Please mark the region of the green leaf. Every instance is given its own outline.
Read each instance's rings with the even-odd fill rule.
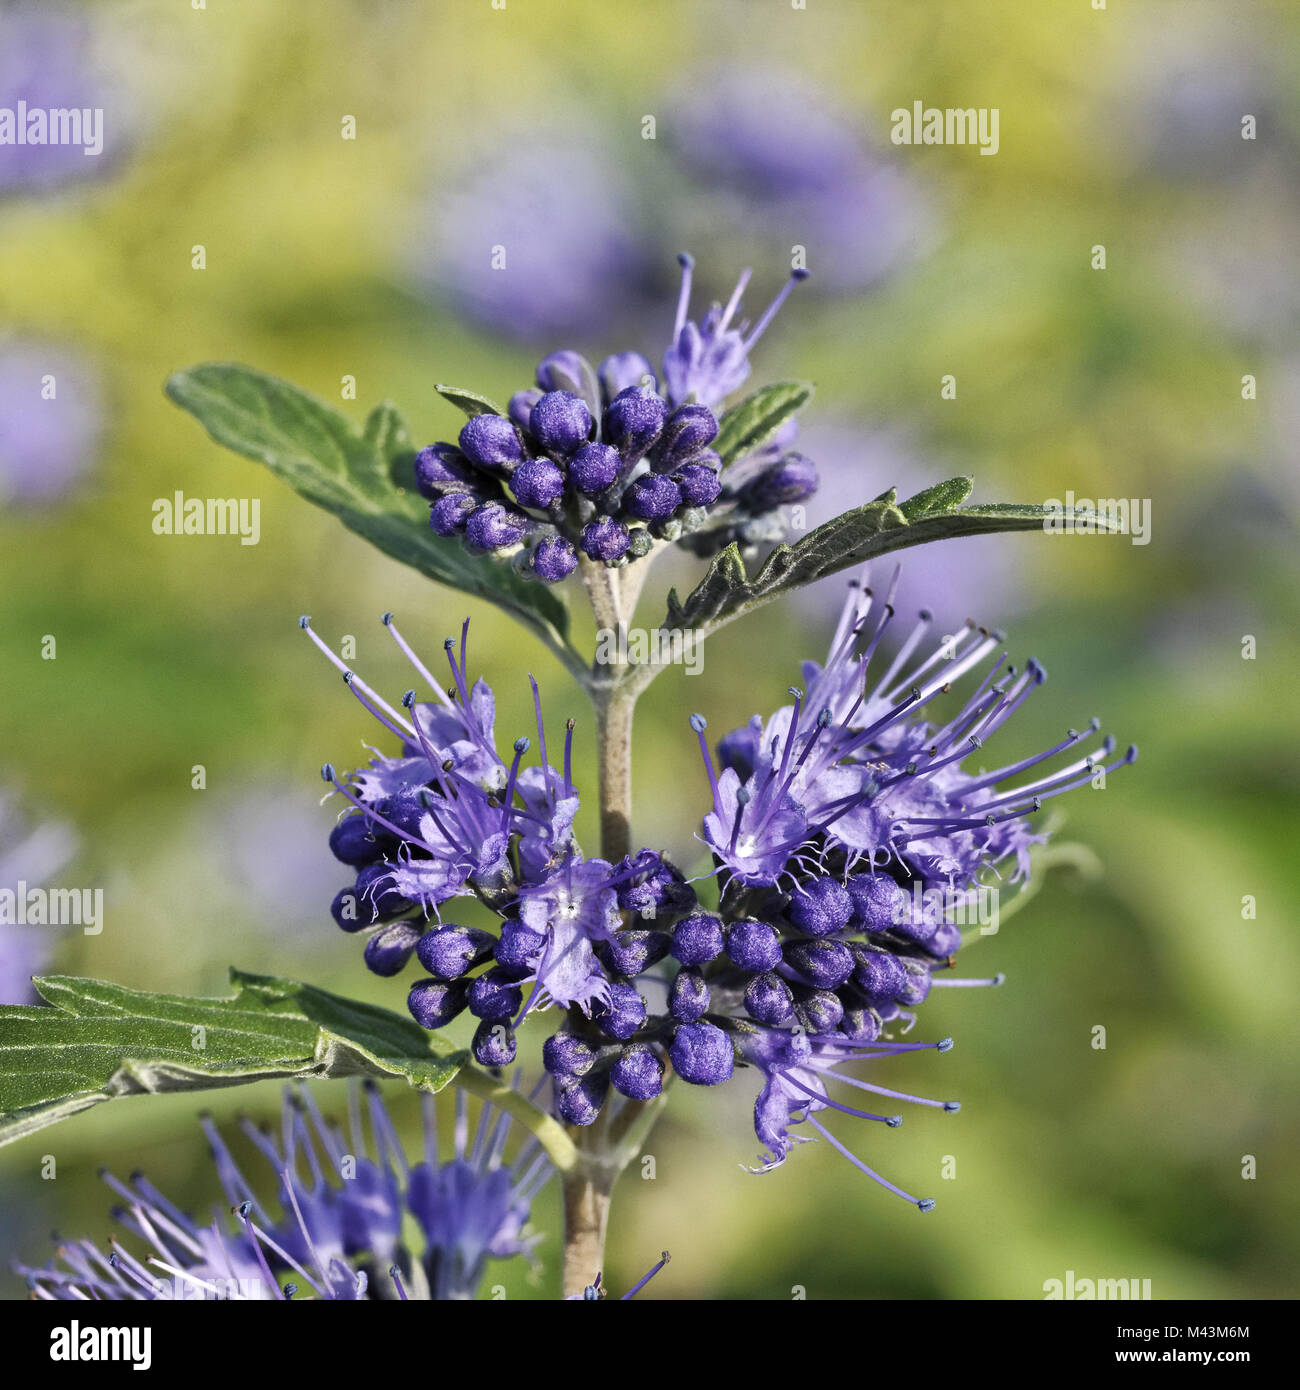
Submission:
[[[900,509],[909,522],[913,522],[924,516],[939,512],[950,511],[964,503],[973,489],[973,478],[969,476],[959,476],[925,489],[899,505]]]
[[[1042,529],[1050,511],[1038,504],[988,504],[954,508],[944,511],[918,509],[914,519],[904,509],[939,491],[933,488],[901,506],[882,498],[852,510],[820,526],[793,545],[777,545],[751,579],[735,543],[716,556],[704,578],[683,603],[674,591],[670,592],[665,628],[710,631],[788,592],[882,554],[934,540],[1004,531]],[[963,478],[938,486],[956,491]],[[1074,508],[1076,518],[1094,514]]]
[[[170,398],[197,418],[216,442],[264,464],[309,501],[335,514],[344,524],[393,558],[412,566],[433,580],[498,605],[532,630],[575,672],[585,672],[585,662],[568,641],[569,614],[565,605],[544,585],[527,580],[503,560],[468,554],[457,542],[436,536],[429,527],[427,504],[414,491],[394,487],[393,470],[411,443],[400,413],[390,404],[381,405],[370,416],[363,431],[322,401],[279,379],[236,364],[206,364],[173,374],[165,387]]]
[[[399,409],[392,402],[383,402],[370,413],[364,426],[363,437],[376,451],[386,466],[387,477],[395,488],[410,489],[415,451],[406,422]]]
[[[209,1089],[273,1078],[402,1077],[419,1089],[436,1093],[455,1078],[467,1059],[410,1019],[291,980],[231,971],[234,997],[213,999],[140,992],[102,981],[62,976],[36,978],[35,985],[51,1006],[0,1006],[0,1144],[10,1142],[101,1102],[127,1095]]]
[[[478,393],[465,389],[439,383],[434,388],[442,397],[472,418],[481,414],[506,415],[505,411],[488,398]]]
[[[808,382],[782,382],[762,388],[721,417],[718,434],[712,446],[720,456],[724,466],[752,452],[770,439],[787,419],[804,406],[812,398],[814,387]]]

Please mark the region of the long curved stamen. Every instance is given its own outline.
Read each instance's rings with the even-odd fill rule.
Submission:
[[[510,822],[512,805],[515,794],[516,782],[521,759],[530,746],[530,741],[524,736],[514,742],[514,756],[509,772],[507,784],[502,801],[501,831],[507,830]],[[545,762],[543,753],[543,767]]]
[[[944,1110],[948,1113],[956,1113],[960,1108],[960,1102],[937,1100],[895,1090],[835,1072],[836,1079],[844,1083],[869,1092],[928,1107]]]
[[[434,779],[437,783],[449,808],[457,805],[452,783],[449,779],[449,769],[444,765],[446,761],[443,754],[432,745],[414,718],[414,691],[408,691],[403,698],[403,703],[412,710],[413,718],[416,725],[415,732],[419,745],[426,759],[431,765]],[[435,822],[451,842],[459,846],[459,842],[448,832],[435,815]]]
[[[910,677],[899,680],[897,689],[891,689],[899,674],[905,667],[929,630],[932,620],[928,610],[923,610],[887,668],[872,690],[871,699],[892,699],[903,686],[916,684],[916,677],[921,671],[913,672]],[[974,628],[969,622],[951,639],[954,650]],[[942,652],[942,646],[936,650]]]
[[[529,681],[532,690],[541,764],[548,799],[551,799],[551,769],[549,763],[542,712],[539,687],[535,679],[530,672]]]
[[[471,707],[470,694],[464,662],[458,663],[455,656],[456,638],[444,638],[444,647],[457,691],[461,701],[463,717],[468,727],[474,716]],[[467,633],[468,621],[462,629],[462,653]]]
[[[621,1296],[620,1302],[631,1299],[645,1287],[655,1275],[659,1273],[669,1262],[671,1257],[668,1251],[663,1251],[660,1259],[628,1292]]]
[[[682,252],[677,258],[682,271],[681,281],[672,337],[674,342],[679,338],[687,320],[693,276],[694,260],[689,254]]]
[[[907,845],[919,840],[931,839],[937,836],[946,836],[962,830],[975,830],[992,827],[1013,820],[1019,819],[1027,812],[1022,808],[1007,811],[1000,815],[988,815],[980,819],[956,819],[921,817],[900,817],[897,823],[900,827],[905,826],[929,825],[930,829],[919,834],[910,835],[894,840],[895,845]],[[1039,801],[1036,797],[1028,810],[1035,811],[1039,809]]]
[[[795,269],[782,288],[770,303],[744,341],[744,349],[747,354],[766,330],[796,285],[809,277],[809,272],[805,269]],[[743,284],[737,288],[737,297],[743,288]],[[747,278],[749,272],[747,270],[741,280]]]
[[[1097,731],[1100,721],[1094,718],[1090,723],[1086,731],[1069,730],[1065,739],[1051,748],[1015,763],[1010,764],[982,776],[965,785],[964,791],[970,792],[998,783],[1058,754],[1071,747],[1089,734]]]
[[[892,1128],[898,1127],[901,1122],[901,1116],[883,1116],[851,1107],[836,1101],[828,1095],[820,1093],[799,1081],[793,1074],[787,1073],[785,1079],[809,1097],[842,1113],[858,1118],[881,1122]]]
[[[352,670],[345,670],[343,677],[345,685],[367,712],[398,738],[406,741],[410,735],[403,729],[398,727],[371,702],[363,692],[361,684]]]
[[[420,676],[426,683],[445,707],[449,709],[454,707],[445,692],[419,657],[402,636],[393,620],[393,614],[389,612],[384,614],[381,620],[393,637],[399,648]]]
[[[985,731],[985,738],[989,736],[1009,720],[1023,705],[1032,693],[1046,682],[1046,671],[1033,658],[1026,663],[1025,671],[1017,676],[1005,690],[1006,700],[990,720]],[[1008,668],[1009,674],[1014,668]]]
[[[310,619],[306,616],[299,618],[299,626],[340,673],[346,676],[351,674],[357,685],[374,703],[399,725],[405,726],[406,721],[395,709],[349,669],[345,664],[314,631],[310,625]]]
[[[1022,801],[1025,797],[1047,792],[1072,778],[1081,777],[1085,783],[1094,775],[1098,763],[1102,762],[1114,752],[1117,740],[1109,734],[1098,748],[1053,773],[1017,787],[1004,789],[1001,796],[982,805],[990,808]]]
[[[839,750],[840,756],[845,756],[870,743],[877,735],[896,722],[905,714],[920,708],[924,703],[920,689],[914,686],[906,698],[891,708],[887,714],[868,727],[854,734]]]
[[[715,807],[720,812],[721,804],[717,778],[712,759],[705,735],[708,723],[703,716],[697,713],[691,715],[689,722],[692,729],[696,732]]]
[[[283,1302],[284,1295],[277,1281],[272,1274],[260,1241],[251,1218],[251,1203],[243,1202],[236,1211],[243,1221],[257,1261],[268,1290],[273,1291],[275,1297]]]
[[[986,674],[972,692],[961,709],[948,723],[937,730],[933,738],[933,745],[941,750],[961,735],[973,717],[983,722],[987,717],[991,698],[995,698],[993,688],[1000,674],[1014,675],[1013,668],[1006,664],[1006,651],[995,657]],[[985,737],[991,729],[980,730]],[[991,707],[996,710],[996,702]]]
[[[774,781],[779,784],[784,781],[792,748],[798,734],[799,721],[804,692],[796,687],[790,687],[788,692],[794,697],[794,704],[779,768],[774,774]]]
[[[889,1191],[924,1211],[933,1210],[934,1202],[930,1199],[918,1199],[881,1176],[854,1155],[823,1126],[813,1115],[809,1114],[807,1120],[831,1145],[861,1171]]]

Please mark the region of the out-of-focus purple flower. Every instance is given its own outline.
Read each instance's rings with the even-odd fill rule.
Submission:
[[[22,0],[0,6],[0,105],[17,113],[21,101],[30,110],[103,110],[103,148],[91,155],[85,143],[8,143],[0,145],[0,194],[39,191],[71,181],[101,176],[113,162],[119,134],[111,94],[114,88],[96,45],[96,30],[87,8]]]
[[[860,133],[863,122],[831,102],[823,89],[791,69],[774,66],[731,64],[694,73],[669,100],[671,118],[664,121],[664,136],[677,162],[696,184],[691,198],[682,200],[681,215],[700,220],[687,232],[716,238],[718,227],[750,229],[763,244],[804,245],[820,292],[837,293],[864,287],[917,254],[930,237],[931,215],[919,190],[899,169],[867,146]]]
[[[30,978],[48,966],[60,928],[54,925],[32,925],[15,920],[27,914],[19,910],[19,895],[43,887],[71,858],[76,848],[76,837],[66,825],[49,822],[30,827],[20,816],[11,793],[0,789],[0,993],[0,1004],[38,1003]]]
[[[1287,111],[1293,99],[1294,77],[1280,49],[1244,14],[1205,15],[1175,33],[1153,17],[1135,30],[1129,58],[1099,95],[1094,127],[1108,139],[1107,158],[1149,189],[1155,179],[1198,191],[1197,216],[1171,219],[1173,232],[1156,256],[1170,295],[1191,303],[1242,339],[1271,346],[1280,337],[1291,340],[1300,305],[1300,266],[1293,229],[1300,212],[1300,145]]]
[[[42,1268],[16,1265],[37,1299],[132,1301],[195,1299],[286,1301],[299,1295],[332,1300],[444,1300],[473,1298],[490,1260],[530,1256],[537,1239],[526,1230],[532,1202],[551,1174],[550,1162],[532,1137],[506,1162],[510,1119],[485,1104],[471,1141],[465,1096],[459,1091],[452,1155],[444,1161],[439,1156],[433,1097],[423,1096],[426,1135],[424,1160],[411,1164],[375,1087],[366,1086],[367,1142],[359,1105],[352,1104],[348,1132],[323,1119],[307,1088],[286,1089],[279,1140],[245,1120],[242,1130],[275,1175],[275,1203],[250,1183],[212,1121],[203,1120],[229,1217],[215,1207],[210,1225],[199,1225],[141,1176],[124,1183],[109,1175],[105,1179],[121,1200],[115,1219],[150,1251],[143,1260],[114,1236],[106,1253],[89,1240],[62,1243],[55,1261]],[[419,1246],[408,1243],[403,1221],[409,1213],[423,1238]]]
[[[529,342],[555,334],[580,337],[609,331],[611,313],[624,314],[646,300],[658,258],[644,231],[654,211],[614,150],[594,138],[575,139],[573,124],[557,129],[496,132],[490,150],[475,149],[462,165],[441,171],[421,213],[407,253],[413,278],[452,303],[458,311],[491,331]]]
[[[101,388],[96,370],[81,356],[65,349],[26,339],[0,340],[0,506],[49,503],[64,496],[97,461],[105,423]]]
[[[1249,181],[1261,161],[1282,150],[1294,158],[1295,147],[1285,115],[1292,77],[1284,61],[1269,52],[1265,38],[1240,14],[1188,25],[1177,33],[1154,17],[1136,26],[1132,48],[1113,74],[1114,87],[1101,90],[1097,128],[1109,134],[1115,162],[1136,167],[1146,175],[1198,182]],[[1243,139],[1243,119],[1254,117],[1255,139]]]

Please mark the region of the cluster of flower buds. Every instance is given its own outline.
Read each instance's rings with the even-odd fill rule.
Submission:
[[[521,569],[550,584],[566,578],[578,565],[580,552],[595,562],[619,568],[650,553],[656,544],[700,536],[694,547],[709,547],[702,534],[716,532],[715,544],[737,533],[759,539],[782,535],[779,508],[808,498],[818,485],[812,462],[786,449],[791,431],[727,467],[712,446],[718,436],[720,403],[749,376],[748,353],[803,272],[796,272],[755,326],[733,323],[748,276],[743,276],[728,306],[714,305],[700,326],[688,318],[692,262],[684,255],[682,291],[672,343],[664,357],[662,386],[649,360],[637,352],[615,353],[595,368],[577,351],[552,352],[537,367],[535,388],[515,393],[503,415],[486,408],[467,419],[456,444],[438,442],[421,449],[414,462],[415,487],[431,502],[430,525],[442,537],[460,537],[475,552],[512,554]]]
[[[587,1019],[571,1014],[563,1029],[545,1042],[543,1064],[557,1082],[556,1111],[569,1124],[593,1123],[611,1088],[632,1100],[646,1101],[660,1093],[666,1060],[684,1082],[709,1086],[728,1081],[738,1060],[744,1063],[759,1030],[777,1028],[816,1038],[833,1038],[846,1048],[878,1043],[888,1024],[927,997],[932,972],[961,941],[957,928],[932,920],[923,924],[898,883],[885,874],[848,876],[813,875],[787,893],[770,890],[724,901],[718,913],[691,910],[668,928],[631,926],[596,948],[612,979],[609,1000]],[[662,1000],[657,1013],[649,1013],[647,996]]]
[[[440,1029],[465,1010],[479,1020],[472,1046],[476,1060],[487,1066],[505,1066],[515,1058],[515,1030],[536,1005],[559,1000],[571,1006],[557,1033],[545,1042],[546,1069],[556,1078],[556,1112],[569,1122],[588,1125],[599,1111],[594,1088],[611,1082],[626,1096],[645,1101],[660,1092],[664,1067],[661,1055],[643,1039],[648,1006],[633,984],[635,977],[650,970],[670,952],[673,920],[698,907],[696,896],[679,871],[659,854],[645,850],[615,866],[601,860],[571,860],[543,881],[521,885],[516,903],[506,906],[497,933],[450,923],[434,926],[417,942],[416,957],[430,977],[416,982],[407,999],[412,1013],[425,1028]],[[655,1037],[665,1049],[673,1042],[671,1031],[658,1030]],[[648,920],[655,926],[624,928],[623,922]]]

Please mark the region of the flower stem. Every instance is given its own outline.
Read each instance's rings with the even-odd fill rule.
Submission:
[[[563,1178],[564,1228],[563,1297],[581,1296],[603,1270],[605,1236],[612,1189],[612,1178],[600,1169],[593,1170],[584,1165]]]
[[[580,1296],[603,1271],[605,1239],[612,1191],[620,1172],[638,1153],[660,1108],[632,1103],[624,1107],[614,1128],[609,1125],[610,1107],[588,1129],[569,1128],[579,1155],[578,1163],[563,1172],[564,1238],[563,1295]],[[617,642],[615,657],[603,663],[598,655],[585,682],[596,715],[601,857],[615,864],[631,851],[631,733],[638,688],[628,680],[631,670]],[[583,558],[581,574],[599,631],[617,631],[632,619],[648,565],[644,562],[620,571]]]
[[[581,1295],[604,1269],[604,1245],[612,1192],[621,1174],[640,1153],[666,1102],[666,1090],[650,1102],[626,1102],[617,1109],[607,1105],[594,1125],[580,1130],[570,1129],[579,1154],[578,1163],[562,1173],[565,1233],[563,1285],[564,1296]]]
[[[609,661],[595,660],[586,685],[596,711],[598,772],[601,826],[601,856],[614,864],[631,850],[631,729],[638,691],[626,681],[630,668],[619,648]],[[599,631],[614,631],[628,623],[645,574],[630,575],[630,571],[619,571],[589,560],[583,560],[581,573]]]
[[[593,693],[597,722],[598,762],[601,832],[601,856],[615,864],[631,851],[631,735],[636,694],[617,686]]]

